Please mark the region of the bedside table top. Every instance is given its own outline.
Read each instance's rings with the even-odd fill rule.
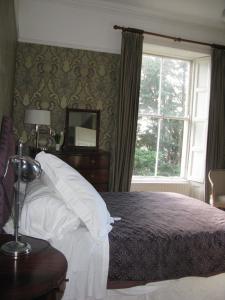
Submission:
[[[0,252],[0,300],[24,300],[37,298],[48,293],[59,286],[65,279],[67,268],[67,262],[63,254],[54,248],[46,241],[25,236],[21,239],[31,244],[32,250],[30,254],[20,256],[16,261],[11,257]],[[0,246],[5,243],[13,239],[12,235],[0,235]]]

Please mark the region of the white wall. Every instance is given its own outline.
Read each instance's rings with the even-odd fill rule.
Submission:
[[[86,1],[80,1],[72,2],[68,0],[18,0],[19,41],[22,41],[70,47],[116,53],[120,53],[120,44],[121,36],[120,31],[112,29],[114,24],[119,25],[140,28],[149,31],[171,35],[179,37],[214,43],[218,43],[225,44],[225,29],[213,27],[209,27],[198,24],[183,22],[180,20],[175,22],[174,20],[160,16],[149,15],[131,10],[120,10],[110,7],[100,7],[96,6],[97,1],[92,1],[96,5],[91,5]]]
[[[131,191],[141,191],[146,192],[144,191],[149,191],[156,192],[154,191],[161,192],[171,192],[178,193],[189,196],[191,195],[190,187],[190,183],[188,181],[178,182],[174,182],[164,181],[159,182],[155,181],[156,182],[146,183],[148,182],[142,183],[138,182],[132,182],[131,187]],[[195,196],[195,198],[201,199],[197,193]]]

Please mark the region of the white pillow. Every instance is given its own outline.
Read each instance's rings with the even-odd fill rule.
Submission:
[[[48,240],[54,237],[58,239],[61,239],[65,233],[78,228],[80,224],[80,219],[74,214],[69,211],[64,203],[57,193],[42,182],[46,176],[43,174],[41,178],[37,179],[32,182],[28,184],[27,191],[23,207],[21,213],[20,227],[19,231],[23,234],[29,235],[31,236]]]
[[[55,156],[44,152],[37,153],[36,159],[40,162],[42,168],[57,191],[61,196],[69,210],[79,217],[87,227],[93,237],[97,239],[104,239],[112,227],[111,226],[112,219],[107,209],[104,201],[92,185],[73,168]],[[49,184],[47,178],[45,178],[47,184]]]

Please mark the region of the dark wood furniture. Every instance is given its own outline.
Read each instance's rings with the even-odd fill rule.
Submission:
[[[109,179],[109,153],[102,151],[95,151],[91,152],[72,153],[68,152],[56,152],[52,153],[56,155],[71,166],[73,167],[80,173],[95,187],[98,192],[104,192],[108,191]]]
[[[65,287],[67,266],[67,262],[63,254],[54,248],[46,241],[29,237],[23,237],[23,239],[30,243],[32,250],[30,254],[21,256],[16,260],[11,257],[0,252],[0,300],[29,300],[33,299],[40,300],[58,300],[62,297]],[[13,239],[11,235],[2,234],[0,237],[0,245]]]
[[[98,150],[100,151],[60,151],[48,150],[47,153],[53,154],[61,159],[77,170],[80,173],[95,187],[98,192],[105,192],[109,191],[109,176],[110,160],[110,156],[109,152]],[[30,148],[30,156],[35,157],[37,153],[41,151],[40,149],[37,150],[31,147]]]

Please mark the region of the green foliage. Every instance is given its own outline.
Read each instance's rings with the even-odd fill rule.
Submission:
[[[156,152],[139,148],[136,148],[135,155],[134,168],[134,172],[132,172],[136,175],[147,176],[154,176],[155,162]]]
[[[54,137],[56,145],[57,144],[61,143],[60,142],[60,139],[61,135],[59,133],[55,133]]]

